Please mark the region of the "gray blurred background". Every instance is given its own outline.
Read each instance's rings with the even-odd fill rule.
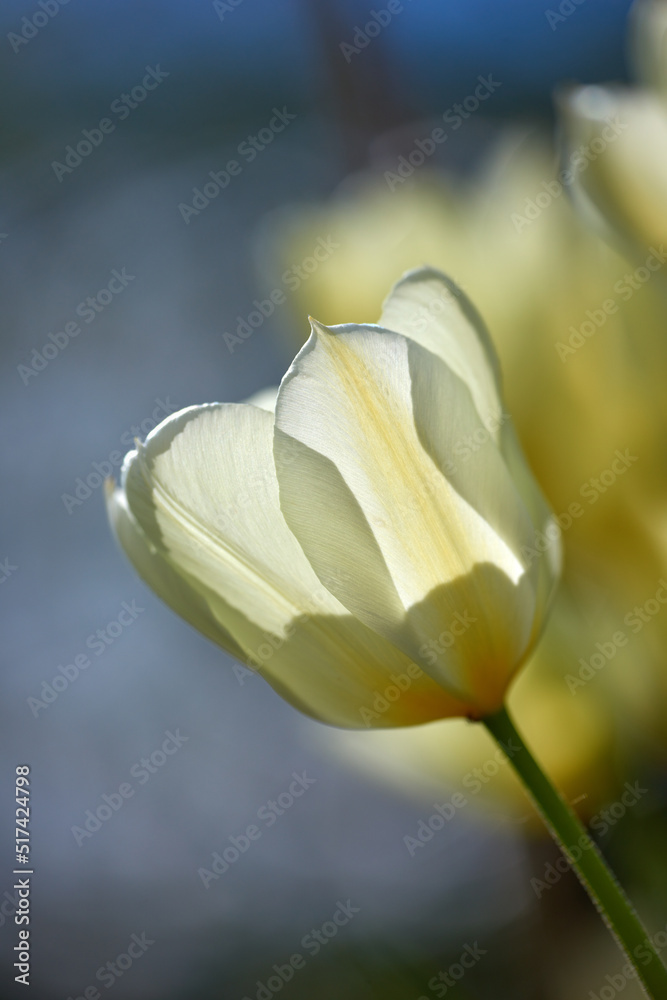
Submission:
[[[542,6],[527,2],[444,4],[415,0],[362,57],[346,62],[339,47],[369,15],[369,6],[353,2],[124,2],[70,3],[43,5],[7,0],[0,15],[3,185],[1,206],[3,543],[2,781],[0,785],[0,996],[24,995],[13,981],[13,777],[16,764],[32,768],[32,997],[73,998],[113,989],[115,998],[249,998],[301,947],[302,938],[349,900],[360,912],[280,990],[290,997],[436,996],[428,981],[477,942],[488,954],[456,990],[457,997],[541,997],[549,994],[534,953],[549,948],[549,903],[536,921],[522,830],[463,815],[416,857],[410,858],[402,839],[432,807],[432,800],[389,790],[329,753],[317,727],[280,700],[258,677],[236,676],[229,658],[181,622],[148,591],[116,548],[107,526],[99,474],[129,445],[169,409],[212,400],[238,400],[279,379],[290,359],[288,309],[280,307],[233,353],[223,339],[272,289],[256,265],[267,214],[291,203],[325,197],[378,146],[400,152],[403,130],[447,107],[480,75],[495,71],[507,83],[485,119],[450,154],[463,170],[477,144],[503,120],[549,123],[551,89],[558,80],[624,77],[622,45],[626,4],[589,0],[560,33],[550,31]],[[316,782],[228,870],[205,888],[198,873],[257,817],[257,811],[305,771]],[[179,208],[235,155],[239,144],[284,107],[297,116],[206,208],[186,222]],[[78,841],[72,829],[128,780],[135,791],[93,834]],[[116,127],[69,172],[52,167],[107,115]],[[169,75],[123,119],[109,107],[156,66]],[[126,951],[133,934],[153,943],[106,987],[96,971]],[[92,663],[48,704],[36,705],[59,670],[86,652]],[[136,763],[161,749],[167,730],[187,739],[140,784]],[[108,286],[115,269],[127,282],[88,324],[76,309]],[[74,321],[82,330],[43,364],[34,355]],[[142,610],[115,635],[123,602]],[[89,637],[112,625],[102,650]]]

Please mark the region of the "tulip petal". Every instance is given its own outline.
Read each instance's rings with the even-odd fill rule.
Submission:
[[[314,322],[313,333],[282,382],[276,409],[275,455],[283,514],[318,575],[353,614],[396,644],[460,697],[473,697],[479,688],[477,675],[492,670],[507,684],[507,671],[517,668],[530,640],[534,618],[537,569],[523,564],[520,549],[534,540],[534,527],[490,432],[483,425],[467,384],[437,356],[404,336],[375,327],[343,326],[330,330]],[[467,612],[479,623],[452,647],[429,646],[444,624]],[[470,367],[459,353],[460,371]],[[484,620],[473,609],[484,608]]]
[[[534,535],[531,543],[532,552],[528,558],[537,565],[537,593],[535,627],[530,643],[530,649],[538,639],[546,619],[546,611],[554,596],[562,568],[562,545],[560,528],[552,512],[528,466],[513,426],[510,422],[503,424],[501,432],[501,449],[514,484],[525,505],[534,527]]]
[[[528,467],[508,414],[504,413],[500,388],[501,380],[498,360],[488,332],[480,315],[462,290],[443,273],[431,267],[422,267],[406,273],[395,285],[384,303],[380,325],[403,334],[439,356],[468,386],[483,424],[500,448],[514,484],[531,518],[537,536],[546,536],[550,543],[548,549],[539,555],[538,608],[543,611],[551,598],[561,569],[560,533],[549,507]],[[444,447],[452,448],[452,442],[443,441]],[[471,490],[469,500],[474,503],[474,494]]]
[[[503,421],[503,413],[500,388],[501,380],[498,360],[491,339],[479,314],[464,292],[443,273],[433,268],[423,267],[408,272],[395,284],[384,303],[379,325],[384,328],[402,334],[438,356],[468,386],[483,424],[498,438],[497,429]]]
[[[269,412],[244,404],[214,404],[185,410],[165,420],[126,461],[122,480],[129,509],[123,514],[120,504],[113,506],[120,541],[141,573],[154,586],[164,566],[169,570],[155,589],[172,607],[241,660],[255,666],[287,701],[321,721],[348,727],[408,725],[466,713],[468,706],[444,690],[390,643],[353,618],[320,583],[281,515],[272,453],[273,419]],[[377,695],[398,682],[398,699],[376,705]],[[184,594],[168,589],[174,577],[182,577]]]
[[[667,107],[658,97],[647,92],[633,92],[619,88],[590,87],[578,89],[560,101],[569,144],[572,149],[583,146],[590,153],[586,167],[576,171],[574,193],[589,215],[597,213],[598,226],[606,224],[641,248],[643,254],[657,246],[664,252],[661,244],[667,240]]]
[[[124,490],[117,488],[108,480],[111,485],[107,489],[107,509],[111,525],[117,539],[141,577],[167,605],[178,613],[196,629],[238,659],[244,659],[244,654],[229,632],[225,630],[212,612],[209,604],[193,583],[183,575],[176,572],[169,563],[148,540],[128,507]]]
[[[661,95],[663,99],[667,98],[667,4],[662,0],[635,0],[630,11],[629,24],[632,60],[637,74],[647,87],[654,87]]]

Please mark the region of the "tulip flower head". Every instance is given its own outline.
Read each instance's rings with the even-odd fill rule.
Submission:
[[[641,86],[630,88],[616,85],[575,88],[564,94],[560,102],[561,117],[568,147],[579,149],[570,157],[574,181],[573,192],[585,215],[602,230],[621,237],[634,254],[657,250],[661,255],[667,235],[667,174],[664,167],[667,150],[667,7],[663,0],[637,0],[631,11],[631,58]]]
[[[328,328],[312,320],[312,334],[283,378],[273,409],[266,395],[244,404],[218,403],[190,407],[168,418],[125,458],[120,487],[108,491],[109,514],[117,537],[136,569],[167,604],[238,660],[258,670],[281,695],[307,714],[334,725],[351,728],[404,726],[454,716],[482,718],[500,710],[509,684],[537,641],[560,568],[559,530],[526,464],[502,402],[498,364],[487,331],[466,296],[441,273],[425,268],[407,273],[388,296],[379,325],[346,325]],[[390,689],[396,693],[378,711],[377,694]],[[536,548],[536,537],[550,542]]]

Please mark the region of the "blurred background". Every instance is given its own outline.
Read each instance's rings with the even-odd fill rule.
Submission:
[[[201,401],[240,400],[279,379],[308,333],[308,313],[327,323],[375,321],[390,285],[405,270],[427,262],[448,271],[480,307],[502,357],[508,406],[531,464],[564,529],[566,572],[544,640],[513,690],[509,703],[538,756],[586,821],[653,933],[666,931],[667,677],[664,667],[667,614],[656,595],[667,575],[665,287],[661,276],[631,281],[641,256],[597,235],[556,178],[562,166],[562,129],[552,95],[577,84],[633,81],[627,54],[628,0],[470,1],[251,0],[5,1],[0,11],[3,181],[0,220],[2,304],[3,481],[0,598],[3,614],[0,924],[1,997],[21,996],[14,979],[13,784],[16,765],[31,766],[32,996],[38,998],[217,998],[474,998],[555,1000],[603,996],[641,994],[572,873],[557,870],[558,854],[484,733],[463,722],[438,723],[403,732],[341,733],[310,722],[173,615],[139,580],[110,537],[103,502],[102,477],[117,473],[123,453],[170,412]],[[467,802],[418,849],[412,838],[458,790]],[[620,474],[607,471],[626,448],[637,458]],[[253,823],[262,836],[243,839]]]

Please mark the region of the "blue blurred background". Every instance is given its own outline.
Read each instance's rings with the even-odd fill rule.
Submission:
[[[534,0],[404,1],[402,12],[365,49],[346,60],[341,49],[383,4],[344,0],[100,2],[5,0],[0,13],[3,193],[0,205],[2,303],[2,551],[11,569],[0,588],[3,615],[1,851],[0,949],[4,997],[22,995],[13,983],[12,782],[16,764],[30,764],[33,801],[33,998],[77,998],[96,982],[96,970],[125,951],[133,933],[155,941],[111,986],[119,998],[252,998],[308,931],[331,919],[340,899],[360,908],[348,927],[283,989],[291,997],[431,997],[427,982],[477,940],[489,955],[456,991],[459,997],[551,998],[553,970],[567,934],[558,905],[546,902],[537,921],[528,878],[529,850],[512,824],[480,825],[466,815],[421,857],[409,858],[401,839],[430,805],[382,786],[328,755],[315,724],[299,716],[258,679],[235,676],[230,659],[176,619],[134,576],[109,535],[100,488],[76,485],[150,429],[156,408],[242,398],[279,379],[290,359],[288,314],[279,310],[234,354],[222,339],[265,291],[257,269],[258,237],[268,212],[292,203],[325,197],[353,171],[396,154],[490,73],[503,85],[480,117],[442,152],[443,163],[464,173],[494,132],[509,122],[530,129],[552,125],[552,92],[557,83],[625,79],[624,42],[628,0],[586,0],[551,28],[545,4]],[[232,869],[205,888],[197,871],[304,769],[316,783]],[[240,142],[267,126],[277,107],[297,117],[202,210],[185,221],[179,208],[237,153]],[[188,740],[93,835],[77,844],[74,828],[177,728]],[[29,701],[106,626],[133,600],[143,610],[53,702],[36,711]],[[107,115],[116,125],[81,162],[58,175],[53,166]],[[141,84],[149,66],[167,75],[123,120],[111,104]],[[127,275],[124,287],[86,324],[76,307],[108,287],[114,270]],[[77,318],[82,329],[39,370],[34,353]]]

